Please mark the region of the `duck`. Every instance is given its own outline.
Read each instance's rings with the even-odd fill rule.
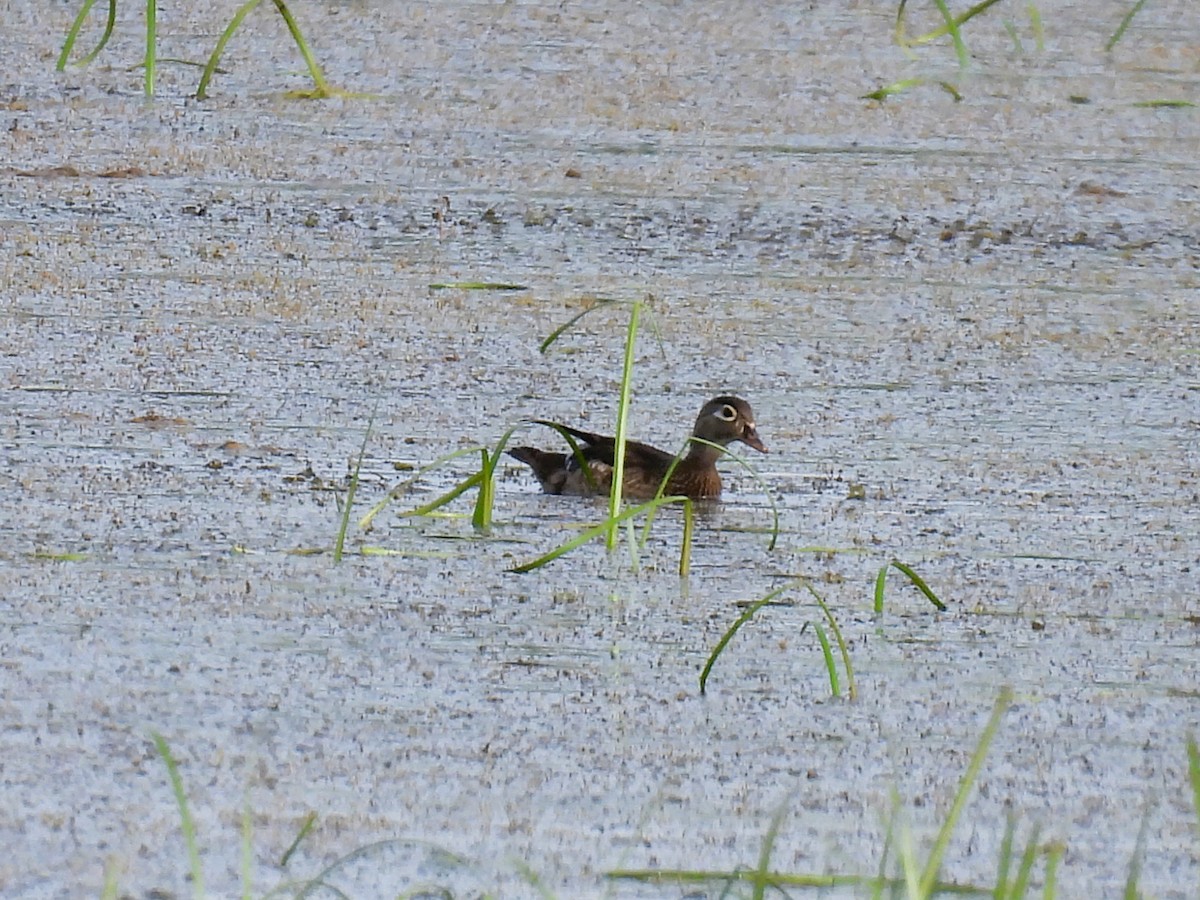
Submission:
[[[761,453],[767,453],[768,449],[758,434],[750,403],[736,396],[724,395],[706,401],[697,416],[685,455],[677,456],[644,443],[630,440],[625,441],[623,495],[632,499],[649,499],[656,496],[665,478],[664,496],[682,495],[697,500],[717,499],[721,494],[722,482],[716,463],[729,443],[740,442]],[[615,438],[543,420],[533,421],[553,427],[578,441],[578,453],[547,451],[527,446],[508,449],[508,455],[529,466],[545,493],[590,496],[608,495],[611,489],[615,452]],[[586,464],[586,468],[580,467],[580,457]]]

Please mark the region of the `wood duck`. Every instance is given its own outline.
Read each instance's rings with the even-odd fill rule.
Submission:
[[[739,441],[762,453],[769,452],[757,433],[752,409],[746,401],[732,396],[719,396],[704,404],[696,420],[687,451],[674,466],[662,495],[682,495],[695,499],[711,499],[720,496],[722,485],[716,462],[728,444]],[[509,455],[529,465],[547,494],[608,495],[611,487],[616,439],[565,426],[556,425],[578,441],[580,454],[587,464],[587,471],[581,468],[573,453],[545,451],[531,447],[517,447],[508,451]],[[632,499],[648,499],[654,497],[675,460],[674,455],[643,443],[626,440],[622,494]],[[544,420],[535,420],[542,424],[552,425]]]

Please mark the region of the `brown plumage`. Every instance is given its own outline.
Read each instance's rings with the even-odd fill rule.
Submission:
[[[640,442],[626,440],[623,485],[623,495],[636,499],[654,498],[667,472],[672,471],[663,495],[683,495],[696,499],[717,498],[721,492],[721,479],[715,464],[728,444],[739,441],[760,452],[768,452],[757,433],[752,409],[746,401],[732,396],[721,396],[708,401],[702,408],[696,420],[687,451],[671,471],[674,455]],[[576,440],[587,469],[581,468],[574,453],[546,451],[531,447],[517,447],[508,451],[511,456],[529,465],[547,494],[607,495],[611,488],[615,448],[614,438],[538,420],[542,424],[562,429]]]

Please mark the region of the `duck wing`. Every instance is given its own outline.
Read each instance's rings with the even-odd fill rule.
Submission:
[[[615,463],[615,438],[586,431],[546,420],[536,420],[541,424],[551,427],[576,439],[581,444],[580,451],[585,460],[599,462],[612,467]],[[625,464],[627,469],[633,467],[642,469],[650,473],[664,474],[675,459],[675,455],[638,441],[626,440],[625,445]],[[568,465],[572,464],[570,455],[568,455]]]

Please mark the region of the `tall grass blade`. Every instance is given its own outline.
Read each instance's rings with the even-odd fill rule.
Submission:
[[[606,535],[606,546],[610,551],[615,547],[617,536],[615,522],[620,515],[622,503],[626,437],[638,323],[642,304],[638,301],[632,304],[626,340],[619,400],[616,430],[614,441],[614,461],[609,501],[609,521],[615,523]]]
[[[64,71],[81,29],[96,1],[97,0],[85,0],[69,30],[56,65],[57,71]],[[114,30],[116,15],[116,0],[109,0],[107,19],[103,33],[96,46],[80,60],[75,65],[85,66],[95,59],[107,44]]]
[[[343,505],[340,523],[334,546],[333,559],[335,564],[341,563],[343,555],[345,540],[349,525],[354,500],[359,484],[361,468],[365,455],[367,444],[371,435],[373,424],[378,406],[378,401],[372,412],[367,425],[347,490]]]
[[[1122,38],[1132,21],[1132,20],[1145,4],[1146,0],[1136,0],[1125,15],[1114,33],[1106,43],[1104,49],[1110,52]]]
[[[154,94],[156,71],[156,36],[157,0],[146,0],[146,45],[144,61],[145,70],[144,75],[144,92],[147,99],[152,99]]]
[[[158,732],[150,732],[157,751],[166,766],[179,812],[182,831],[188,855],[193,887],[193,894],[196,900],[205,900],[206,893],[204,886],[203,875],[196,838],[195,824],[189,809],[187,798],[177,764],[171,754],[166,741]]]
[[[195,95],[197,99],[206,99],[209,82],[216,71],[225,48],[231,38],[244,19],[260,4],[263,0],[247,0],[236,12],[229,24],[222,33],[212,53],[199,81]]]
[[[976,780],[1004,715],[1012,702],[1013,692],[1011,686],[1003,686],[966,771],[963,776],[951,808],[936,837],[920,881],[920,897],[929,897],[937,883],[937,879],[952,832],[966,804],[970,791]]]
[[[699,681],[700,694],[705,695],[708,678],[717,660],[723,651],[743,625],[750,621],[757,612],[776,598],[794,586],[790,582],[766,595],[748,606],[726,631],[714,647],[701,673]]]

